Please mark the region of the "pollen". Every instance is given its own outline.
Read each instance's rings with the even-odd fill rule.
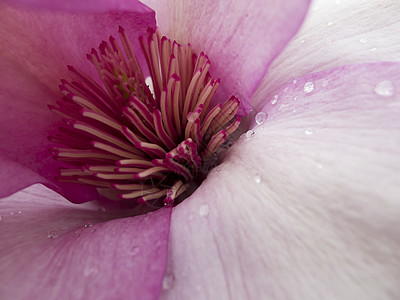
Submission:
[[[204,53],[195,54],[190,44],[183,46],[161,35],[158,30],[148,29],[146,37],[140,37],[139,42],[144,55],[153,85],[152,89],[146,84],[146,80],[124,29],[119,27],[119,42],[112,37],[100,44],[98,50],[92,49],[87,57],[97,70],[100,80],[95,80],[72,66],[68,66],[72,80],[61,80],[60,90],[62,95],[56,106],[49,106],[50,110],[62,117],[65,121],[58,134],[49,138],[55,144],[51,149],[54,158],[64,163],[56,179],[62,182],[91,185],[100,188],[113,190],[118,197],[143,204],[153,204],[175,205],[179,197],[189,190],[192,184],[202,178],[212,163],[214,155],[232,133],[236,131],[240,123],[240,117],[236,116],[239,106],[239,99],[233,96],[224,102],[212,107],[213,97],[220,83],[220,79],[214,80],[210,74],[210,61]]]

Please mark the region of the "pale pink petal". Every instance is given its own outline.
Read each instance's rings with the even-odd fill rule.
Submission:
[[[392,61],[400,61],[400,18],[399,14],[400,8],[400,2],[388,0],[379,1],[357,0],[318,0],[313,2],[302,28],[271,66],[267,75],[264,79],[262,85],[264,89],[259,93],[266,95],[296,77],[344,65],[369,62]],[[263,103],[262,99],[255,99],[254,104],[258,109]]]
[[[64,185],[54,186],[52,180],[57,168],[48,151],[49,145],[47,137],[55,132],[62,121],[48,110],[47,105],[56,103],[60,96],[58,88],[61,78],[71,78],[66,66],[70,64],[94,76],[95,70],[85,56],[92,47],[97,47],[101,41],[112,35],[117,36],[118,25],[123,25],[133,41],[150,26],[155,26],[154,12],[147,8],[133,3],[129,11],[97,13],[78,13],[52,12],[45,10],[34,11],[17,8],[0,3],[0,111],[2,116],[0,120],[0,157],[2,166],[0,170],[0,198],[35,182],[45,183],[59,191],[61,186],[64,195],[74,202],[93,200],[97,194],[94,190],[88,194],[88,188],[74,185],[68,188]]]
[[[227,0],[223,1],[197,1],[177,0],[163,1],[145,0],[144,3],[155,9],[158,25],[163,33],[182,43],[190,43],[196,52],[204,51],[209,57],[211,62],[211,72],[213,76],[222,78],[218,96],[223,100],[234,93],[241,99],[243,107],[248,110],[251,106],[250,101],[251,96],[266,72],[270,63],[282,50],[301,25],[310,1],[309,0],[289,1],[276,0],[236,1]]]
[[[223,164],[210,173],[205,181],[194,194],[173,210],[170,241],[169,265],[166,278],[175,278],[164,288],[163,299],[394,299],[399,295],[400,200],[400,63],[381,63],[344,67],[304,77],[277,92],[278,100],[276,104],[267,104],[266,111],[269,115],[263,124],[254,129],[254,135],[243,136],[229,151]],[[303,87],[306,82],[313,82],[314,89],[305,94]]]
[[[167,259],[167,253],[170,216],[170,209],[161,209],[156,212],[134,217],[123,217],[122,213],[100,210],[88,205],[74,205],[55,193],[36,185],[0,201],[0,291],[1,299],[158,299]]]

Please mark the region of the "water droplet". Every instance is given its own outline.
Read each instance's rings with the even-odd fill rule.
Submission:
[[[203,217],[208,216],[209,212],[210,209],[208,204],[204,203],[205,204],[200,205],[199,210],[199,215]]]
[[[85,229],[86,228],[93,226],[93,224],[89,222],[86,222],[84,225]]]
[[[295,102],[298,98],[298,96],[295,96],[293,99]]]
[[[394,87],[392,82],[388,80],[387,80],[379,82],[377,85],[376,85],[374,90],[378,95],[386,97],[392,96],[394,93]]]
[[[278,100],[278,95],[274,95],[272,99],[271,100],[271,104],[276,104]]]
[[[175,277],[173,273],[169,273],[171,274],[166,274],[163,279],[162,283],[162,287],[164,290],[168,290],[172,288],[174,284],[175,280]]]
[[[310,128],[308,128],[303,132],[307,135],[310,135],[314,133],[314,130]]]
[[[366,38],[362,38],[358,41],[361,43],[367,43],[368,41]]]
[[[130,254],[133,255],[137,255],[139,253],[140,249],[138,246],[133,246],[130,250]]]
[[[259,112],[255,117],[255,122],[259,125],[263,124],[265,120],[266,120],[268,116],[267,113],[263,112]]]
[[[376,51],[377,49],[378,48],[374,47],[369,50],[371,51]]]
[[[287,86],[283,91],[283,93],[287,93],[289,88]]]
[[[196,114],[192,113],[189,113],[187,116],[188,123],[189,122],[195,122],[197,118]]]
[[[291,82],[294,84],[298,83],[297,82],[297,79],[295,79]]]
[[[301,40],[300,42],[301,44],[305,43],[305,40]]]
[[[248,130],[246,133],[246,137],[249,138],[250,138],[254,137],[255,133],[253,130]]]
[[[48,233],[48,238],[53,239],[57,239],[60,235],[57,231],[53,230]]]
[[[329,82],[328,80],[324,80],[321,85],[323,87],[327,87],[327,86]]]
[[[311,93],[314,89],[314,83],[310,81],[311,82],[306,82],[304,85],[304,92],[307,93]]]
[[[18,214],[22,214],[22,211],[18,211]]]
[[[257,173],[256,175],[255,173],[254,179],[256,183],[260,183],[261,181],[261,176]]]
[[[327,24],[327,26],[332,26],[334,23],[335,22],[329,21]]]

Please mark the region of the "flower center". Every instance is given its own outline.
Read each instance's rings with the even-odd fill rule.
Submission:
[[[122,48],[112,36],[107,44],[104,40],[99,47],[99,51],[92,49],[87,58],[95,67],[105,87],[101,86],[87,75],[71,66],[67,66],[75,79],[74,81],[61,80],[60,90],[63,96],[57,106],[48,106],[51,110],[66,120],[58,135],[51,137],[51,141],[58,144],[51,149],[55,159],[68,163],[67,167],[59,168],[58,181],[92,185],[101,188],[114,189],[120,199],[131,199],[140,203],[156,203],[162,201],[166,205],[171,205],[197,180],[204,177],[209,168],[214,153],[239,126],[240,118],[236,116],[240,101],[233,96],[222,104],[210,108],[211,100],[219,84],[219,80],[213,80],[209,72],[210,62],[204,53],[194,54],[190,45],[183,46],[160,35],[158,31],[148,29],[146,38],[141,37],[139,41],[146,60],[154,88],[153,93],[147,84],[124,29],[119,26],[119,35]]]

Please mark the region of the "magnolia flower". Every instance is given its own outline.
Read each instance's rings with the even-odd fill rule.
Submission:
[[[398,46],[396,5],[333,1],[329,3],[315,3],[303,29],[275,61],[252,99],[254,119],[249,125],[250,130],[227,153],[221,165],[212,171],[200,187],[180,205],[145,215],[119,219],[130,212],[104,212],[90,204],[75,206],[56,194],[37,187],[1,200],[1,258],[0,293],[3,298],[126,298],[136,296],[141,299],[157,298],[163,281],[163,298],[179,299],[278,298],[395,298],[397,291],[398,231],[399,161],[397,153],[399,142],[399,109],[400,69],[398,63],[377,61],[398,61]],[[64,77],[65,64],[83,65],[79,60],[83,53],[95,45],[119,25],[129,28],[129,13],[78,14],[37,11],[31,12],[2,5],[2,84],[2,111],[10,112],[1,119],[2,137],[2,194],[6,195],[32,183],[44,181],[35,172],[46,160],[38,149],[46,148],[45,139],[49,132],[50,115],[39,105],[46,99],[57,99],[57,79]],[[159,27],[169,37],[205,50],[218,61],[215,71],[222,80],[228,80],[227,87],[247,101],[272,60],[299,26],[306,4],[280,4],[235,6],[227,2],[175,5],[148,1],[148,5],[156,10]],[[95,197],[93,191],[56,189],[70,199]],[[113,5],[98,2],[98,9],[116,9]],[[172,213],[170,236],[167,244],[171,209]],[[220,17],[229,12],[229,22]],[[370,63],[340,67],[349,63]],[[37,44],[37,36],[47,38]],[[74,10],[64,2],[64,9]],[[70,43],[59,43],[60,37]]]

